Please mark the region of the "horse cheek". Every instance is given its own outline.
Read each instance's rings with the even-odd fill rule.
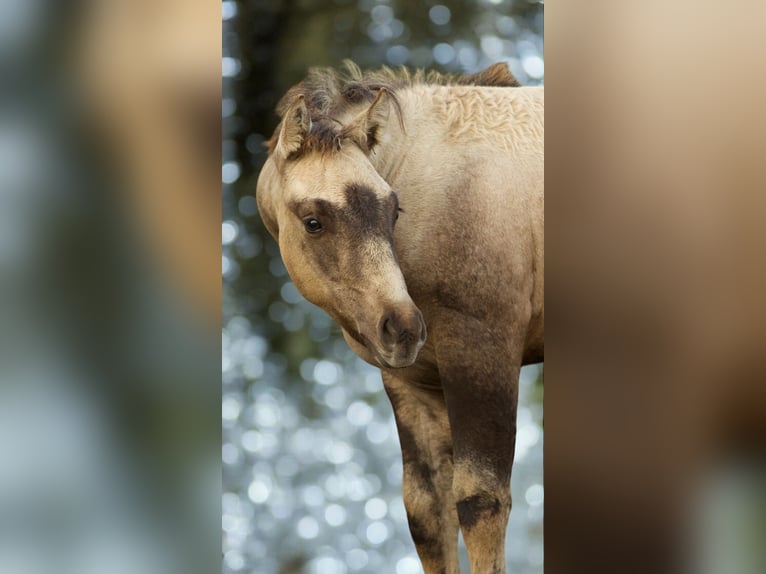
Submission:
[[[327,272],[329,267],[326,256],[320,246],[314,245],[318,240],[308,238],[302,238],[293,245],[289,242],[280,248],[285,266],[294,284],[303,297],[310,302],[329,312],[329,303],[331,299],[331,282]]]

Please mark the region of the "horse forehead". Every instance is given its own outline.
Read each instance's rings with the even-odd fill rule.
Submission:
[[[292,186],[292,199],[299,201],[314,199],[321,199],[329,202],[339,207],[346,207],[350,205],[357,205],[361,202],[375,203],[386,199],[390,194],[389,188],[376,172],[362,168],[356,169],[349,165],[334,163],[310,163],[302,167],[295,175],[294,181],[299,185]]]
[[[359,183],[349,182],[332,188],[324,189],[306,190],[302,192],[293,194],[290,200],[295,203],[314,203],[318,201],[340,213],[345,213],[356,218],[362,217],[368,219],[381,213],[381,208],[389,199],[383,194],[376,194],[370,186]]]

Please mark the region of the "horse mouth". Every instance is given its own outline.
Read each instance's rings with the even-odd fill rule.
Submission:
[[[426,340],[426,327],[420,312],[415,308],[417,312],[408,328],[403,330],[396,330],[386,336],[386,320],[381,321],[382,327],[379,328],[379,338],[375,351],[380,361],[385,367],[395,369],[408,367],[415,363]]]
[[[383,367],[391,369],[402,369],[413,365],[416,361],[419,355],[420,348],[422,347],[422,343],[417,345],[417,347],[414,353],[408,353],[408,356],[402,357],[396,357],[386,358],[379,351],[375,354]]]
[[[343,325],[344,331],[370,355],[366,360],[372,358],[379,368],[399,369],[408,367],[415,363],[426,340],[426,328],[421,316],[417,332],[405,336],[399,335],[395,341],[387,340],[381,340],[381,337],[369,337],[349,325]]]
[[[405,349],[399,348],[387,351],[382,349],[380,345],[373,342],[362,334],[354,332],[350,332],[351,336],[359,343],[366,348],[378,364],[379,367],[390,369],[400,369],[408,367],[415,363],[424,344],[425,338],[415,343],[413,348],[409,349]]]

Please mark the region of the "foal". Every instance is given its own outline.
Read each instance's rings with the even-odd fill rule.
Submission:
[[[505,573],[504,537],[511,504],[510,481],[515,439],[518,378],[521,365],[543,360],[544,300],[543,88],[520,87],[505,65],[498,64],[470,77],[388,71],[364,73],[350,63],[345,77],[326,69],[312,70],[306,80],[290,89],[277,107],[282,120],[269,144],[270,154],[256,185],[259,210],[266,227],[279,244],[284,263],[297,288],[310,301],[326,310],[341,326],[345,339],[360,357],[381,369],[385,389],[394,409],[403,456],[403,495],[412,537],[426,574],[458,574],[457,539],[461,528],[474,574]]]

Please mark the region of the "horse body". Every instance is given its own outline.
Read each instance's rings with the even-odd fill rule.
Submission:
[[[371,164],[398,194],[404,213],[395,230],[395,248],[411,296],[426,316],[426,324],[445,309],[468,315],[483,322],[499,321],[499,329],[526,330],[523,363],[539,362],[543,356],[544,262],[543,88],[516,88],[423,86],[400,93],[404,130],[392,121],[370,156]]]
[[[458,574],[457,535],[461,528],[474,573],[505,573],[504,536],[511,504],[510,480],[514,449],[518,380],[520,365],[543,360],[543,89],[499,86],[515,84],[510,74],[495,66],[462,83],[414,81],[391,87],[362,77],[343,89],[334,84],[316,97],[317,85],[298,85],[283,108],[283,120],[272,143],[272,153],[258,181],[258,200],[263,219],[278,241],[290,275],[303,295],[326,309],[338,321],[350,346],[365,360],[381,368],[385,388],[393,406],[403,454],[403,492],[411,533],[426,573]],[[397,223],[395,208],[402,211]]]

